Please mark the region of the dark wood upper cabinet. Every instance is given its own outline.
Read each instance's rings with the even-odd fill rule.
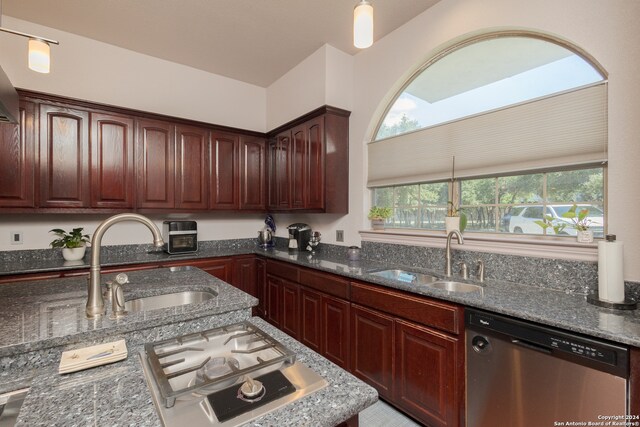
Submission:
[[[39,206],[47,208],[88,208],[90,203],[89,161],[90,157],[89,136],[89,112],[56,105],[40,104],[40,197]]]
[[[242,136],[240,140],[240,204],[239,208],[242,210],[264,210],[266,207],[266,143],[264,139],[255,137]]]
[[[168,122],[143,119],[138,119],[136,126],[136,151],[137,173],[137,206],[141,208],[175,208],[175,141],[174,126]]]
[[[312,212],[348,213],[348,112],[328,107],[323,107],[277,129],[270,134],[268,174],[269,195],[268,206],[269,210],[300,210]]]
[[[306,180],[308,164],[307,139],[308,139],[307,130],[305,125],[300,125],[292,130],[291,135],[292,144],[291,145],[290,158],[291,170],[290,183],[290,196],[291,194],[290,208],[295,209],[304,209],[307,205],[307,197],[308,189]]]
[[[210,188],[210,196],[209,205],[210,209],[221,210],[233,210],[238,209],[239,203],[239,179],[238,162],[239,138],[238,134],[218,132],[213,132],[209,148],[210,164],[209,172]]]
[[[35,105],[31,102],[21,101],[19,109],[19,124],[12,124],[4,123],[0,124],[0,158],[2,162],[0,169],[0,208],[7,207],[35,207],[36,185],[35,177],[36,159],[36,140]]]
[[[323,141],[324,133],[324,117],[320,117],[312,120],[307,124],[306,155],[306,164],[305,185],[307,193],[306,196],[306,208],[311,209],[323,209],[325,206],[324,200],[325,196],[325,153]],[[335,172],[342,175],[343,171],[331,171],[331,174]],[[346,164],[342,167],[348,167]]]
[[[181,125],[176,125],[176,163],[175,186],[175,205],[176,209],[206,210],[208,205],[208,186],[209,182],[208,153],[209,131],[204,128]]]
[[[292,143],[291,131],[286,131],[276,136],[275,139],[270,141],[268,157],[269,161],[269,183],[268,181],[269,190],[268,209],[273,210],[289,210],[291,207],[291,166],[290,155]]]
[[[91,113],[91,206],[95,208],[119,208],[130,209],[134,207],[135,183],[134,168],[134,121],[131,117],[102,113]]]
[[[5,212],[34,212],[38,210],[55,213],[85,213],[143,211],[252,211],[348,213],[348,112],[328,106],[321,107],[266,134],[191,121],[19,89],[21,106],[19,124],[0,124],[0,208]]]

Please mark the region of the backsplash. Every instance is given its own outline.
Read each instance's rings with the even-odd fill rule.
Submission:
[[[482,260],[485,265],[485,275],[487,279],[502,280],[536,287],[559,290],[564,292],[584,294],[597,292],[597,262],[574,261],[510,255],[460,250],[454,247],[452,249],[452,264],[454,275],[458,274],[460,262],[467,262],[471,279],[477,276],[477,261]],[[424,268],[439,272],[444,270],[444,249],[435,248],[363,241],[360,257],[385,264],[390,266]],[[21,270],[18,265],[40,264],[62,260],[61,249],[39,249],[41,250],[0,251],[0,266],[7,270]],[[124,258],[134,261],[153,262],[155,258],[166,259],[167,254],[149,244],[102,246],[101,258],[103,262],[120,260]],[[200,241],[199,248],[204,252],[208,251],[259,252],[255,238]],[[339,261],[347,259],[347,246],[322,243],[317,248],[317,254]],[[626,281],[626,296],[635,300],[640,300],[640,283]],[[288,239],[276,236],[275,241],[276,249],[287,250]],[[90,260],[90,248],[84,259],[85,264]]]
[[[485,278],[512,282],[530,286],[559,290],[567,292],[584,294],[597,292],[598,278],[597,262],[576,261],[530,257],[471,251],[460,250],[452,248],[452,264],[454,275],[458,274],[460,262],[464,262],[468,265],[470,278],[475,279],[477,272],[477,260],[482,260],[485,265]],[[362,241],[362,257],[375,261],[412,267],[432,269],[436,271],[444,271],[445,260],[444,249],[394,244]],[[640,282],[625,282],[627,296],[637,300],[640,295]]]

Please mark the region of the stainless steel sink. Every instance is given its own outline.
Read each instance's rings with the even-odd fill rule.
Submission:
[[[210,291],[186,291],[160,295],[140,298],[131,300],[125,302],[125,310],[131,312],[147,311],[172,307],[203,302],[216,297],[217,293]]]
[[[387,279],[400,281],[402,282],[422,285],[431,283],[441,280],[437,277],[425,274],[408,271],[397,269],[389,269],[391,270],[386,270],[371,272],[370,274]]]
[[[461,293],[476,292],[483,292],[483,287],[478,285],[472,284],[453,281],[437,281],[426,285],[432,288],[445,290],[449,292],[457,292]]]

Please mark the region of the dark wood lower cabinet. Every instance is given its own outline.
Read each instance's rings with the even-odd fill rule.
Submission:
[[[356,305],[351,305],[351,330],[353,338],[351,352],[351,372],[364,381],[376,388],[381,397],[393,399],[393,349],[394,337],[393,318],[378,312]]]
[[[460,384],[464,384],[464,378],[460,374],[460,367],[462,360],[461,344],[458,339],[428,328],[400,320],[395,320],[395,380],[393,398],[394,403],[407,412],[430,426],[451,426],[458,425],[458,409],[462,398]]]
[[[350,348],[351,344],[350,339],[350,306],[349,302],[323,294],[322,301],[322,312],[321,316],[322,326],[322,355],[344,369],[350,369]]]
[[[320,293],[303,288],[300,295],[300,308],[301,314],[300,335],[299,340],[305,345],[318,353],[322,353],[322,296]]]
[[[298,334],[300,321],[299,316],[299,287],[297,284],[286,281],[282,281],[281,294],[281,330],[294,338],[298,338]]]

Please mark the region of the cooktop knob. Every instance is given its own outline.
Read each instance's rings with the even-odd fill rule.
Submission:
[[[263,384],[259,381],[255,380],[248,376],[246,376],[246,381],[242,385],[240,389],[241,393],[247,398],[251,399],[256,397],[263,393],[264,389]]]

